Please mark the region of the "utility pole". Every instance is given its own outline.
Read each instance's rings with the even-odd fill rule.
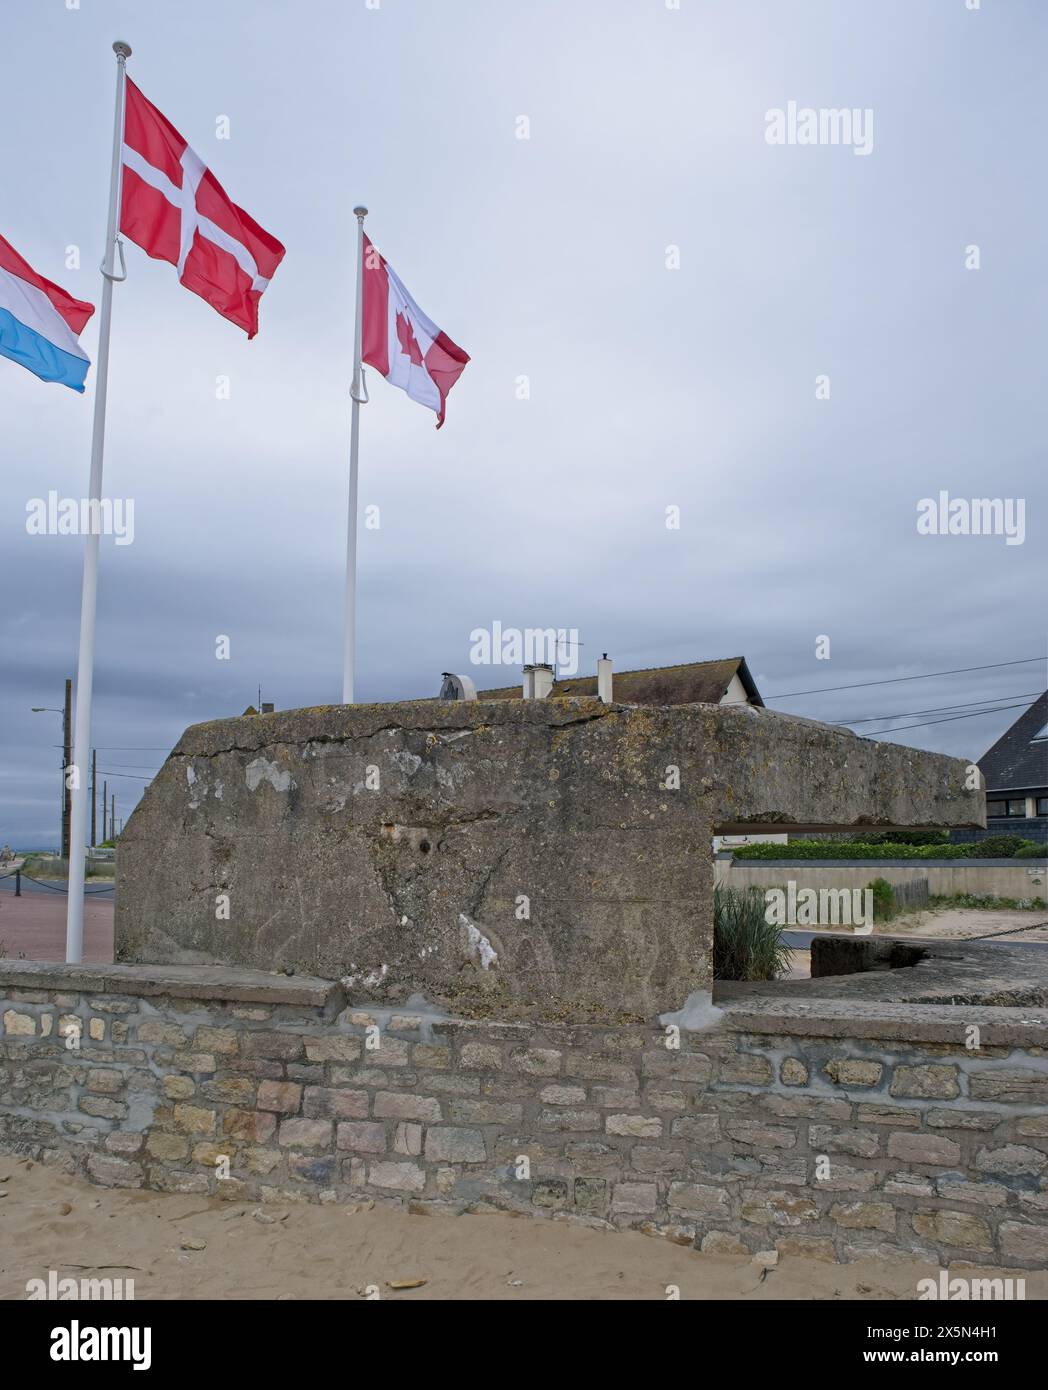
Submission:
[[[115,840],[116,836],[115,800],[115,792],[111,799],[110,830],[111,837]]]
[[[109,837],[106,832],[108,800],[107,791],[107,781],[103,780],[102,811],[102,838],[103,844]]]
[[[63,739],[64,753],[63,776],[62,857],[68,861],[71,847],[70,831],[72,795],[68,782],[68,775],[72,759],[72,679],[66,679],[65,684]]]
[[[96,839],[96,819],[97,787],[96,750],[92,749],[91,791],[91,842],[92,848],[98,843]]]

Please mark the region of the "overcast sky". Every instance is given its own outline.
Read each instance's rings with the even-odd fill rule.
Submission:
[[[744,654],[764,697],[1045,656],[1046,207],[1042,115],[1048,7],[1034,0],[784,0],[424,0],[79,0],[5,0],[0,232],[43,274],[99,302],[117,37],[133,45],[128,71],[245,209],[287,246],[252,341],[178,284],[175,269],[128,245],[128,281],[116,288],[104,494],[135,501],[134,544],[102,539],[93,738],[124,816],[187,724],[240,713],[258,692],[281,708],[339,700],[354,278],[354,203],[369,204],[369,233],[426,312],[473,358],[449,399],[446,425],[371,372],[362,425],[360,504],[380,507],[381,529],[361,532],[359,698],[376,701],[436,694],[442,670],[465,670],[481,687],[515,681],[518,670],[470,668],[470,631],[493,624],[578,628],[583,672],[607,649],[619,669]],[[84,397],[0,361],[0,840],[22,847],[56,844],[60,718],[28,709],[61,704],[64,677],[75,674],[82,540],[25,533],[29,498],[86,493],[94,370]],[[932,711],[980,700],[1027,704],[1045,685],[1044,662],[768,702],[832,722],[896,714],[900,726],[944,717]],[[1025,499],[1025,537],[917,534],[917,503],[939,495]],[[768,144],[766,112],[797,106],[872,109],[872,147]],[[900,742],[977,758],[1021,712],[1017,709],[900,731]],[[231,637],[231,661],[215,660],[217,635]],[[97,318],[82,337],[94,357]]]

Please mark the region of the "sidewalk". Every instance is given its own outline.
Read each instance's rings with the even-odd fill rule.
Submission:
[[[0,895],[0,946],[7,957],[51,961],[65,960],[66,897],[64,893],[24,892],[19,898],[8,892]],[[113,959],[113,927],[114,907],[113,894],[91,896],[90,892],[85,896],[83,958],[86,963],[110,963]]]

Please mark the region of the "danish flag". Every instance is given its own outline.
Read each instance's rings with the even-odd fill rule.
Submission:
[[[365,235],[364,250],[362,338],[362,359],[411,398],[437,412],[437,429],[444,423],[447,395],[470,359],[417,305],[400,279]]]
[[[177,267],[180,284],[197,294],[253,338],[258,331],[258,302],[285,253],[285,247],[228,198],[215,176],[161,112],[150,103],[128,77],[126,89],[122,159],[122,188],[120,230],[153,258],[168,261]]]

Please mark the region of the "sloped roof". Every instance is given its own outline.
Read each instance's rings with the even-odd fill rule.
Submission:
[[[986,753],[978,765],[984,777],[988,794],[994,791],[1036,789],[1048,786],[1048,739],[1034,740],[1048,722],[1048,690],[1031,705]]]
[[[719,703],[737,673],[753,705],[763,706],[763,701],[742,657],[726,659],[628,671],[616,671],[613,676],[613,694],[616,702],[644,705],[671,705],[691,703]],[[555,681],[551,697],[597,696],[597,678],[595,674]],[[478,700],[520,699],[523,692],[519,683],[513,686],[477,691]]]

